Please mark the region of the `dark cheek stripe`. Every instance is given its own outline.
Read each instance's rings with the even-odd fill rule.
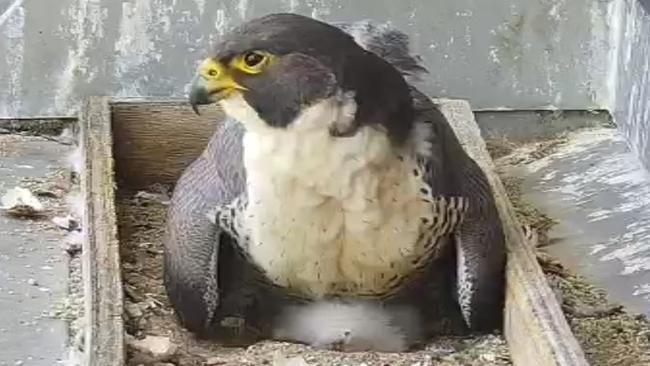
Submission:
[[[289,54],[279,58],[275,64],[262,73],[244,80],[244,86],[250,89],[244,95],[245,100],[256,110],[260,117],[270,125],[276,127],[285,127],[295,119],[304,107],[324,98],[331,96],[336,89],[336,81],[331,71],[313,57],[301,54]]]

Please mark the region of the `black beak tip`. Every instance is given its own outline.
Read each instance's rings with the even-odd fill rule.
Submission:
[[[200,105],[210,104],[210,99],[209,94],[205,87],[205,80],[200,76],[196,76],[193,80],[188,98],[194,112],[198,115],[200,115],[199,108]]]

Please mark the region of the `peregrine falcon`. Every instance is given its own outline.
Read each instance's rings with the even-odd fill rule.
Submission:
[[[407,37],[396,29],[367,22],[330,24],[297,14],[272,14],[243,23],[222,38],[210,55],[199,64],[189,95],[191,106],[219,103],[227,117],[211,139],[203,154],[187,169],[177,183],[169,210],[165,240],[165,282],[171,302],[182,324],[197,335],[210,335],[234,317],[261,335],[332,347],[339,341],[349,343],[349,338],[379,336],[392,326],[401,327],[400,338],[411,344],[428,331],[422,320],[437,303],[451,297],[469,331],[489,331],[501,325],[505,282],[504,271],[506,254],[501,223],[487,179],[474,161],[466,154],[438,107],[414,86],[415,79],[427,71],[409,54]],[[318,317],[328,326],[340,322],[341,336],[314,336],[311,322]],[[449,291],[432,294],[426,285],[442,277],[438,268],[445,268],[445,282],[451,282]],[[367,350],[403,350],[405,344],[368,340]]]

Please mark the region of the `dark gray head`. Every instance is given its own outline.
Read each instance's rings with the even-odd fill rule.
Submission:
[[[292,123],[302,110],[324,99],[335,96],[342,92],[353,92],[357,107],[354,124],[345,131],[334,129],[331,134],[343,136],[354,134],[359,126],[370,125],[385,128],[392,141],[400,143],[406,140],[412,127],[414,114],[408,85],[399,71],[380,56],[359,46],[351,36],[339,28],[307,17],[294,14],[272,14],[244,23],[225,36],[209,57],[200,64],[189,96],[193,106],[215,102],[240,95],[265,123],[274,127],[282,128]]]

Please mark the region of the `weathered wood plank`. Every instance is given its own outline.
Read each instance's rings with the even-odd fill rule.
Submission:
[[[537,261],[532,247],[527,245],[514,209],[496,172],[494,164],[487,150],[468,103],[462,100],[442,100],[435,100],[441,107],[442,112],[446,115],[465,150],[480,166],[487,176],[495,195],[500,215],[504,225],[509,255],[507,267],[507,287],[504,330],[515,365],[538,366],[584,366],[588,365],[583,352],[568,325],[561,309]]]
[[[123,366],[125,362],[123,311],[123,296],[116,220],[115,201],[114,164],[112,151],[111,116],[108,98],[92,97],[85,100],[80,114],[81,140],[84,156],[84,169],[81,180],[81,186],[85,201],[85,208],[83,226],[85,233],[83,245],[82,266],[84,285],[85,309],[85,365],[100,366]]]
[[[120,183],[133,189],[143,189],[154,183],[167,184],[174,184],[185,168],[201,153],[223,116],[218,108],[206,108],[199,117],[192,110],[188,103],[177,101],[162,102],[162,101],[123,100],[111,102],[114,142],[114,150],[117,169],[117,177]]]

